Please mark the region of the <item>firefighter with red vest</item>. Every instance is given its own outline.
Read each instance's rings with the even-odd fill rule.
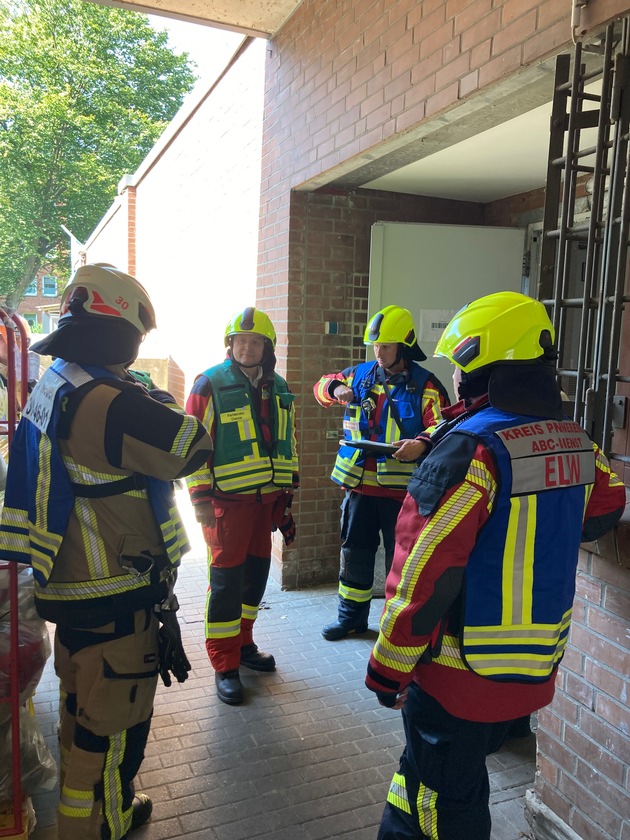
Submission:
[[[331,479],[346,490],[342,505],[338,619],[322,629],[323,638],[332,641],[367,631],[374,576],[376,555],[382,534],[385,552],[385,567],[388,572],[393,555],[395,523],[416,461],[424,450],[423,436],[440,421],[443,407],[449,404],[446,390],[434,374],[419,365],[426,357],[418,345],[412,314],[406,309],[391,304],[374,315],[365,329],[364,343],[373,347],[375,360],[349,367],[338,373],[324,375],[314,386],[315,398],[324,408],[339,404],[344,405],[343,434]],[[385,443],[394,444],[392,452],[379,451],[378,447]]]
[[[62,294],[59,328],[31,348],[55,359],[32,390],[11,447],[0,533],[0,557],[32,566],[36,609],[40,617],[55,624],[55,668],[60,680],[60,799],[57,828],[59,840],[119,840],[148,820],[153,806],[148,796],[134,792],[134,780],[143,759],[149,731],[158,675],[170,686],[171,674],[182,683],[191,669],[182,646],[176,617],[177,601],[173,591],[177,567],[189,547],[173,494],[173,481],[193,471],[206,460],[213,445],[199,421],[183,413],[169,393],[145,389],[127,374],[145,335],[155,327],[155,313],[146,291],[134,278],[106,263],[81,266]]]
[[[186,404],[187,411],[201,421],[213,440],[215,449],[208,461],[187,480],[196,518],[201,524],[209,555],[209,583],[207,596],[206,647],[215,675],[217,694],[221,701],[230,705],[240,704],[244,698],[238,665],[268,673],[275,670],[275,657],[257,648],[253,638],[253,627],[266,586],[271,564],[272,530],[280,529],[288,546],[295,539],[295,528],[290,510],[293,493],[299,483],[295,427],[294,397],[284,379],[275,372],[276,333],[268,316],[259,309],[249,307],[233,316],[225,330],[226,360],[198,375]]]
[[[379,635],[369,661],[366,683],[383,705],[402,710],[407,743],[390,788],[378,836],[380,840],[432,837],[436,840],[489,840],[491,831],[486,756],[500,746],[513,721],[550,703],[569,631],[580,542],[595,540],[615,526],[625,506],[625,489],[600,449],[577,423],[564,417],[555,371],[554,329],[542,303],[515,292],[501,292],[484,297],[461,309],[446,328],[434,352],[455,364],[454,384],[461,401],[444,412],[446,418],[432,435],[430,452],[414,471],[396,528],[396,545]]]

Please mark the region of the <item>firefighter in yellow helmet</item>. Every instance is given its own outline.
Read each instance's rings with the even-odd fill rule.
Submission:
[[[601,451],[578,424],[564,417],[555,374],[554,330],[543,304],[518,293],[501,292],[478,299],[458,312],[443,333],[435,352],[453,362],[460,403],[444,411],[445,421],[432,436],[430,452],[413,473],[396,528],[396,545],[379,634],[370,658],[366,683],[384,706],[402,710],[407,743],[391,785],[378,836],[379,840],[432,837],[442,840],[489,840],[491,833],[486,755],[499,748],[512,723],[551,702],[557,669],[567,643],[580,542],[596,539],[615,525],[625,507],[625,490]]]
[[[295,428],[294,397],[284,379],[275,372],[276,333],[268,316],[259,309],[248,307],[231,317],[225,332],[226,360],[198,375],[186,404],[187,411],[202,421],[214,443],[214,451],[205,464],[188,478],[188,485],[197,520],[201,523],[209,554],[209,580],[206,622],[206,648],[215,673],[217,695],[222,702],[235,706],[243,701],[243,690],[239,675],[239,664],[256,671],[270,672],[276,669],[273,654],[260,651],[253,639],[253,629],[270,571],[272,530],[280,529],[288,546],[295,537],[295,528],[290,510],[293,493],[299,483]]]
[[[180,410],[168,393],[146,390],[126,374],[145,334],[155,327],[155,316],[148,294],[134,278],[106,263],[80,267],[63,293],[58,330],[32,346],[35,352],[55,358],[32,391],[12,444],[0,533],[0,557],[33,566],[35,602],[40,617],[55,624],[55,667],[64,700],[60,713],[61,790],[57,829],[59,840],[118,840],[149,819],[153,805],[147,795],[135,793],[133,781],[144,757],[158,675],[170,686],[172,676],[183,682],[189,669],[176,619],[177,602],[173,592],[176,569],[189,545],[173,497],[172,481],[194,471],[207,457],[213,446],[200,423]]]
[[[324,408],[339,404],[344,405],[343,434],[331,479],[346,490],[342,507],[338,613],[337,620],[325,626],[322,631],[323,638],[333,641],[367,630],[374,577],[376,555],[382,533],[385,552],[385,566],[388,571],[393,556],[395,524],[415,462],[426,448],[422,438],[441,420],[442,408],[448,404],[447,392],[435,375],[417,363],[427,358],[417,344],[415,327],[411,313],[402,307],[390,305],[375,314],[369,321],[364,333],[364,343],[373,347],[375,360],[348,367],[337,373],[325,374],[314,386],[315,398]],[[391,444],[389,451],[383,449],[384,444]]]

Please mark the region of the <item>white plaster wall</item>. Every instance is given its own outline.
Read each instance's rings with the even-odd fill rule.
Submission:
[[[152,340],[170,353],[186,375],[187,392],[195,375],[224,358],[223,336],[226,322],[236,310],[255,303],[261,159],[265,42],[259,39],[250,46],[164,150],[137,184],[136,276],[148,288],[156,309],[159,328]]]
[[[118,196],[109,210],[90,237],[86,245],[87,261],[91,263],[100,262],[109,263],[126,271],[128,264],[127,211],[127,198]]]

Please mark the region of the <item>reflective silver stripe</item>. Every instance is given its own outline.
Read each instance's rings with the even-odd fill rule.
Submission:
[[[417,805],[420,827],[424,835],[432,840],[439,840],[437,825],[437,816],[436,809],[437,793],[420,782],[418,793]]]
[[[122,809],[122,795],[119,769],[124,760],[127,739],[125,731],[108,737],[108,747],[105,757],[102,777],[104,793],[104,800],[103,817],[110,829],[112,837],[124,837],[131,826],[132,811],[129,807],[125,813]]]
[[[106,551],[104,542],[99,532],[97,518],[92,505],[85,498],[75,498],[75,511],[81,530],[83,546],[91,580],[97,580],[109,577],[110,573],[108,568]]]
[[[101,580],[57,583],[48,583],[45,588],[37,587],[36,591],[37,597],[43,600],[74,600],[118,594],[146,586],[146,581],[127,574]]]
[[[404,776],[395,772],[391,782],[387,797],[387,801],[407,814],[411,814],[411,809],[406,788],[406,781]]]

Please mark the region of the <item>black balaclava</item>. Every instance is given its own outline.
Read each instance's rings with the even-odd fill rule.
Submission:
[[[468,402],[487,393],[490,404],[494,407],[511,413],[539,417],[546,417],[559,420],[564,418],[563,403],[559,386],[556,379],[555,353],[547,352],[541,358],[529,361],[497,363],[469,373],[462,372],[461,381],[458,389],[460,397]]]
[[[138,354],[142,338],[141,332],[125,319],[80,313],[64,315],[60,320],[57,329],[44,339],[33,344],[30,349],[41,355],[47,355],[70,362],[92,365],[104,365],[129,364],[135,360]]]

